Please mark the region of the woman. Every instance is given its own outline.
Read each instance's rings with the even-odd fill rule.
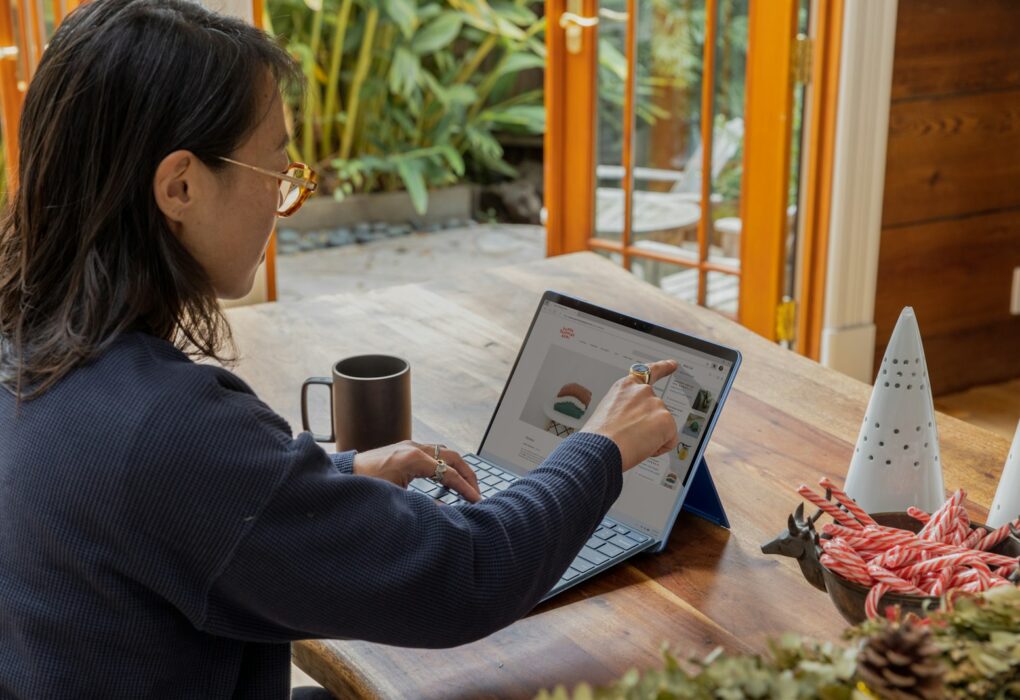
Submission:
[[[26,96],[20,131],[19,187],[0,235],[0,379],[7,391],[0,392],[0,697],[138,697],[283,698],[288,696],[290,640],[313,637],[356,638],[399,645],[443,647],[478,639],[524,615],[557,580],[620,492],[622,471],[676,444],[675,422],[648,386],[623,378],[600,404],[583,431],[568,438],[532,475],[484,503],[448,508],[401,487],[411,478],[435,473],[432,448],[406,443],[359,454],[328,455],[305,433],[293,439],[289,426],[231,373],[213,364],[195,364],[188,354],[219,359],[230,335],[215,298],[237,298],[248,292],[278,214],[300,201],[301,178],[289,177],[280,86],[295,76],[289,58],[254,28],[180,0],[94,0],[71,14],[52,39]],[[477,481],[459,456],[445,450],[446,484],[477,502]],[[653,364],[653,381],[676,368],[670,361]]]

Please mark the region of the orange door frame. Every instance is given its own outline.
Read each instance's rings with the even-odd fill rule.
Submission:
[[[545,75],[546,115],[546,131],[544,139],[544,180],[546,211],[547,252],[549,256],[586,250],[594,227],[596,147],[595,135],[596,99],[597,26],[582,28],[580,53],[567,52],[565,33],[560,27],[560,18],[566,10],[566,0],[546,0],[547,29],[546,34],[547,60]],[[583,16],[597,17],[597,0],[582,0],[581,7]]]
[[[746,77],[745,131],[741,207],[742,232],[741,243],[742,278],[740,287],[738,319],[743,325],[771,340],[776,340],[777,311],[782,298],[786,251],[787,209],[794,82],[791,59],[797,26],[798,0],[770,0],[750,3],[747,70]]]

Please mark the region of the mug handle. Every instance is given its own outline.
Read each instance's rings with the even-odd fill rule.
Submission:
[[[311,432],[308,416],[307,399],[308,390],[311,385],[324,385],[330,387],[329,395],[330,403],[330,433],[328,436],[316,434],[312,432],[313,439],[318,442],[330,442],[334,441],[335,437],[333,429],[333,412],[332,377],[311,377],[304,380],[301,390],[301,408],[302,426],[304,431]]]

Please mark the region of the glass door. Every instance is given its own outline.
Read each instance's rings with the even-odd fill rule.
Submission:
[[[658,0],[636,3],[635,23],[630,22],[626,0],[607,0],[600,9],[596,191],[595,201],[596,221],[591,248],[626,265],[635,275],[677,297],[737,317],[740,270],[740,227],[739,210],[743,132],[744,76],[747,41],[747,0]]]
[[[797,244],[800,163],[807,158],[801,140],[806,82],[811,69],[799,62],[810,57],[808,0],[604,0],[596,8],[574,0],[574,12],[549,0],[547,199],[550,254],[593,249],[674,296],[716,310],[775,340],[783,335],[783,299],[793,297],[800,250]],[[557,104],[557,76],[566,84],[593,85],[590,125],[583,122],[583,106]],[[589,167],[592,176],[576,178],[591,189],[589,194],[576,183],[570,193],[555,181],[569,171],[575,175]],[[569,210],[572,216],[593,211],[587,231],[556,214]],[[564,159],[550,168],[549,159]]]

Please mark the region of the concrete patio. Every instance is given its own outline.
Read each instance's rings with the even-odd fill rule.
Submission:
[[[365,290],[402,284],[423,282],[463,270],[506,265],[542,259],[545,255],[545,231],[541,226],[501,224],[480,224],[432,233],[415,233],[364,243],[277,256],[277,288],[279,300],[295,300],[322,295]]]

